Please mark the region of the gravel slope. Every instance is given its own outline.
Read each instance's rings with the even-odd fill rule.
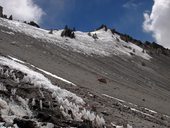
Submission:
[[[154,55],[152,57],[149,61],[135,56],[131,58],[126,56],[117,56],[113,55],[110,57],[103,57],[95,55],[91,56],[86,55],[72,51],[68,51],[60,47],[42,40],[38,40],[32,37],[27,36],[21,33],[12,32],[16,34],[14,35],[8,34],[1,31],[12,31],[5,27],[0,26],[0,52],[6,55],[9,55],[34,65],[40,68],[57,75],[70,81],[76,84],[78,87],[71,87],[60,81],[48,76],[54,83],[59,83],[62,87],[73,91],[79,95],[84,97],[89,103],[93,104],[97,104],[98,112],[106,111],[110,116],[104,114],[106,119],[109,123],[113,122],[121,124],[126,123],[133,124],[134,127],[150,127],[154,126],[158,128],[170,127],[169,121],[168,123],[169,118],[163,118],[162,115],[170,115],[170,57],[165,56],[161,55],[160,56]],[[143,116],[139,114],[135,114],[130,110],[123,107],[114,99],[103,96],[102,94],[106,94],[109,96],[118,98],[131,103],[136,104],[144,108],[148,108],[157,112],[158,112],[153,119]],[[107,84],[98,81],[99,78],[104,78],[107,80]],[[84,92],[91,93],[96,96],[95,99],[92,98]],[[142,62],[144,62],[146,66],[142,66]],[[122,103],[129,106],[131,105],[127,103]]]

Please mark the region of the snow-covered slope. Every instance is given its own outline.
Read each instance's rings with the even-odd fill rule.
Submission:
[[[169,125],[169,109],[170,103],[169,82],[170,57],[161,55],[160,56],[152,54],[153,59],[141,48],[132,43],[121,40],[118,34],[114,34],[109,30],[100,29],[89,33],[77,31],[75,33],[76,38],[72,39],[67,37],[61,37],[62,30],[55,30],[50,35],[48,30],[39,29],[17,21],[11,21],[4,19],[0,19],[0,55],[4,55],[7,57],[0,57],[0,89],[1,93],[0,98],[0,107],[2,118],[0,122],[16,123],[16,117],[23,122],[32,120],[45,123],[47,122],[52,124],[45,124],[50,128],[53,124],[58,126],[56,123],[61,123],[65,122],[63,126],[74,127],[74,124],[66,124],[68,120],[72,119],[70,123],[83,124],[86,119],[90,120],[94,123],[99,122],[105,122],[106,126],[121,127],[132,127],[126,124],[129,124],[135,127],[148,127],[167,128]],[[100,82],[99,79],[105,79],[105,83]],[[96,40],[93,35],[97,35]],[[52,120],[57,116],[57,119]],[[60,119],[58,121],[58,114]],[[66,118],[60,117],[62,115]],[[47,116],[51,118],[46,119]],[[50,122],[48,119],[52,119]],[[85,122],[87,125],[89,122]],[[28,120],[24,118],[29,118]]]
[[[3,122],[6,123],[14,124],[14,119],[18,118],[22,118],[28,116],[29,119],[33,119],[33,118],[36,114],[31,111],[31,110],[33,106],[35,106],[37,97],[30,98],[23,95],[17,93],[17,90],[24,88],[24,84],[28,84],[26,88],[30,89],[29,85],[31,85],[31,89],[38,89],[41,93],[42,97],[38,99],[39,101],[39,106],[41,110],[44,108],[42,98],[45,100],[49,99],[53,99],[57,104],[60,108],[60,110],[64,117],[69,120],[81,121],[85,120],[89,120],[93,122],[94,123],[93,125],[98,127],[102,127],[106,124],[105,123],[104,119],[100,117],[93,112],[88,111],[85,107],[85,103],[82,98],[79,97],[75,94],[68,91],[64,89],[59,88],[57,85],[54,85],[50,82],[51,81],[41,74],[32,70],[26,66],[11,59],[4,57],[0,56],[0,77],[4,79],[10,80],[17,84],[17,86],[13,85],[11,89],[9,89],[9,85],[5,85],[5,81],[4,83],[0,83],[0,89],[1,93],[4,92],[4,94],[0,96],[0,110],[1,118],[3,118]],[[52,102],[48,101],[52,108],[54,107]],[[51,98],[47,97],[47,94],[51,94]],[[30,102],[31,100],[31,105],[32,107],[30,107]],[[8,98],[8,94],[9,96],[11,98]],[[8,93],[7,95],[6,97],[6,93]]]
[[[60,36],[62,31],[63,30],[54,31],[53,34],[49,34],[48,30],[41,29],[33,27],[24,23],[21,23],[17,21],[12,21],[0,18],[0,26],[3,26],[8,28],[12,30],[12,31],[24,33],[29,36],[39,39],[44,40],[50,43],[53,43],[59,46],[68,50],[73,50],[73,51],[89,55],[97,55],[104,56],[121,55],[125,55],[130,57],[137,56],[141,57],[144,59],[148,60],[151,58],[143,49],[136,45],[131,43],[132,42],[126,42],[120,39],[120,36],[116,34],[112,34],[112,33],[108,28],[107,32],[102,29],[95,31],[91,32],[91,37],[87,32],[83,32],[77,31],[75,33],[76,38],[72,39]],[[3,32],[14,35],[14,33],[6,31],[1,31]],[[92,36],[96,34],[98,39],[94,39]]]

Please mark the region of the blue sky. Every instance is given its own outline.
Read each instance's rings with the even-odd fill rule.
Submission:
[[[47,14],[42,17],[41,27],[51,29],[49,28],[54,28],[58,29],[62,28],[66,25],[77,28],[75,29],[77,30],[86,31],[90,31],[98,27],[102,24],[106,24],[109,28],[114,28],[120,32],[128,34],[132,36],[137,39],[144,41],[146,40],[153,41],[152,35],[144,32],[143,31],[142,25],[144,21],[144,17],[143,14],[147,9],[147,11],[151,11],[153,4],[153,0],[35,0],[36,4],[38,4],[43,10],[43,11]]]

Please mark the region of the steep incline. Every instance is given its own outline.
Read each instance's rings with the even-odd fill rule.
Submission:
[[[127,43],[120,39],[120,36],[116,34],[112,34],[112,33],[109,29],[106,31],[103,29],[96,31],[90,33],[90,36],[88,33],[78,32],[75,33],[76,37],[76,39],[64,38],[61,37],[61,34],[62,30],[52,32],[54,33],[49,35],[49,31],[33,27],[24,23],[20,23],[16,21],[12,21],[3,19],[1,19],[0,24],[5,27],[17,32],[23,33],[29,36],[51,43],[56,44],[56,45],[66,49],[67,50],[71,49],[72,50],[81,53],[89,55],[109,56],[114,55],[123,55],[132,56],[132,54],[143,58],[148,60],[151,58],[147,53],[143,52],[142,53],[143,49],[135,45],[130,42]],[[15,33],[3,31],[1,32],[13,35]],[[96,39],[92,38],[96,33]]]
[[[56,75],[66,79],[74,83],[81,88],[85,88],[92,92],[97,96],[101,97],[105,96],[116,97],[128,102],[157,111],[159,113],[166,115],[170,115],[169,107],[170,109],[170,57],[162,55],[159,56],[155,55],[150,56],[141,48],[129,42],[129,43],[122,41],[117,34],[114,35],[109,31],[100,30],[90,33],[93,34],[97,33],[98,39],[94,39],[86,33],[80,32],[75,32],[76,38],[74,39],[60,37],[61,31],[54,31],[54,34],[49,34],[47,30],[38,29],[18,22],[3,20],[5,19],[0,19],[0,50],[3,54],[12,56],[27,62]],[[72,89],[59,80],[47,75],[53,82],[61,83],[64,88]],[[101,77],[107,80],[107,84],[98,81]],[[138,126],[143,126],[137,120]],[[116,117],[112,114],[112,118]],[[79,92],[75,91],[80,96]]]

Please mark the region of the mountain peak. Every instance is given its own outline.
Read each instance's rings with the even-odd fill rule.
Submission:
[[[103,29],[105,31],[109,30],[108,29],[108,27],[106,25],[102,24],[99,28],[95,29],[98,30]]]

